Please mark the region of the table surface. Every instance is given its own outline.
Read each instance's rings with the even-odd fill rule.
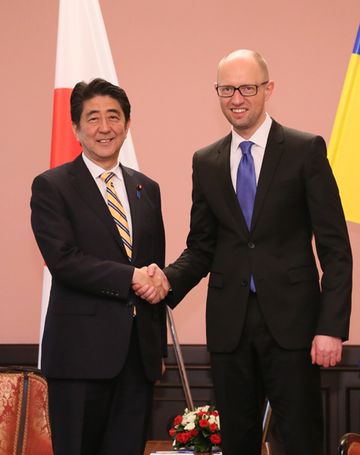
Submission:
[[[172,441],[170,440],[168,441],[149,441],[147,442],[145,450],[144,455],[150,455],[152,451],[161,450],[172,450]],[[202,455],[207,455],[207,453],[203,453]]]
[[[145,449],[144,455],[149,455],[152,451],[159,450],[171,450],[172,448],[172,441],[150,441],[152,440],[148,441],[147,442]]]
[[[172,442],[173,441],[170,440],[166,441],[149,441],[147,442],[145,450],[144,455],[150,455],[152,451],[161,450],[171,450],[172,448]],[[271,452],[270,447],[264,444],[262,450],[262,455],[271,455]],[[205,453],[201,455],[210,455],[212,454],[207,454]]]

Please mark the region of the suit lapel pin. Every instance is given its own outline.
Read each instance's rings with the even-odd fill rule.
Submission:
[[[140,184],[139,183],[136,187],[136,196],[139,200],[141,197],[142,185]]]

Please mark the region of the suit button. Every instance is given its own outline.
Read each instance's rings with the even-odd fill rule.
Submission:
[[[252,242],[248,242],[248,247],[252,249],[255,248],[255,244]]]
[[[241,280],[241,286],[245,287],[248,286],[248,281],[246,280]]]

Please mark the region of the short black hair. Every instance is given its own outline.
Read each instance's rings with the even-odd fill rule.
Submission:
[[[71,119],[73,124],[79,127],[81,115],[83,110],[84,101],[91,99],[96,96],[109,96],[119,102],[124,114],[126,123],[127,123],[130,117],[131,106],[125,91],[121,88],[101,78],[95,78],[90,83],[78,82],[74,87],[72,91],[70,100],[71,110]]]

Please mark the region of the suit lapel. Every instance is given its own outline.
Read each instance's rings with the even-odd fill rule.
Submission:
[[[70,177],[73,185],[76,190],[90,209],[94,211],[104,224],[116,241],[119,247],[127,259],[127,255],[122,240],[109,210],[103,197],[100,192],[98,187],[80,155],[71,164],[69,171]]]
[[[251,226],[252,231],[255,227],[268,190],[271,183],[283,151],[283,130],[281,126],[273,120],[273,122],[269,134],[260,173],[257,188]]]

